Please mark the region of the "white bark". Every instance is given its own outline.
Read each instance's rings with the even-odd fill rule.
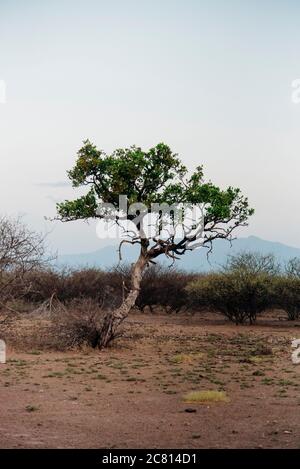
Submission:
[[[145,252],[141,249],[141,253],[137,262],[133,267],[131,277],[131,288],[126,298],[118,309],[110,312],[106,315],[99,339],[99,347],[102,348],[107,346],[110,341],[114,338],[119,327],[122,322],[126,319],[132,308],[135,304],[140,291],[141,283],[143,272],[147,264],[147,257]]]

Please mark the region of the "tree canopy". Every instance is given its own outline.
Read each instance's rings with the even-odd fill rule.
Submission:
[[[123,149],[117,149],[110,156],[87,140],[79,151],[75,165],[67,174],[74,187],[87,186],[87,193],[74,200],[67,200],[57,205],[59,218],[64,221],[106,217],[98,209],[100,203],[110,204],[117,209],[119,202],[119,195],[126,195],[129,205],[139,203],[143,204],[150,208],[151,204],[201,204],[205,208],[203,245],[217,238],[230,238],[232,231],[238,226],[246,224],[248,217],[253,214],[253,209],[249,207],[248,199],[242,195],[240,189],[231,187],[223,190],[211,182],[204,182],[202,166],[198,166],[193,173],[189,174],[188,170],[179,158],[177,154],[173,153],[168,145],[160,143],[146,152],[135,146]],[[169,254],[172,250],[177,254],[182,254],[191,239],[184,235],[185,239],[175,243],[174,238],[168,240],[168,246],[166,250]],[[130,220],[134,219],[134,214],[126,213],[126,219]],[[157,241],[157,237],[153,237],[153,241]]]

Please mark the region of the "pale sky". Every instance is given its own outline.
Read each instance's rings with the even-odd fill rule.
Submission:
[[[0,79],[6,82],[6,104],[0,104],[0,181],[1,213],[22,214],[30,225],[39,230],[51,229],[50,243],[62,253],[89,252],[104,245],[96,236],[94,227],[76,224],[44,223],[43,216],[55,216],[55,201],[76,196],[76,192],[66,186],[66,170],[71,169],[82,140],[88,138],[106,151],[135,144],[146,149],[162,141],[170,145],[190,168],[203,163],[207,178],[222,186],[240,186],[257,212],[241,236],[254,235],[300,247],[299,175],[300,171],[300,104],[292,103],[292,81],[300,77],[300,0],[109,0],[0,0]]]

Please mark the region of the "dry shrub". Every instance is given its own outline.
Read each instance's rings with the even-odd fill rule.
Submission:
[[[275,279],[274,286],[274,290],[275,302],[276,306],[286,311],[289,320],[296,320],[300,318],[300,279],[296,276],[281,276]]]
[[[65,269],[61,271],[52,270],[50,267],[46,269],[37,269],[30,272],[25,276],[24,281],[27,285],[27,293],[24,298],[29,302],[36,303],[41,303],[45,301],[51,297],[51,295],[55,293],[63,302],[63,294],[66,290],[66,280],[70,272],[69,270]]]
[[[253,251],[241,251],[235,255],[229,255],[226,263],[223,267],[223,270],[227,272],[241,272],[251,274],[266,274],[271,276],[275,276],[279,274],[281,269],[280,264],[273,253],[263,254],[259,252]]]
[[[190,274],[183,271],[168,268],[160,266],[152,266],[147,269],[142,280],[140,293],[136,303],[137,307],[143,312],[147,306],[152,313],[155,306],[162,307],[167,312],[177,312],[184,310],[188,307],[188,297],[185,288],[190,281],[198,277],[194,274]]]
[[[0,308],[4,310],[8,302],[16,298],[22,298],[28,291],[24,278],[32,270],[43,268],[51,258],[46,259],[46,253],[43,236],[30,230],[22,221],[21,218],[11,218],[4,216],[0,216]]]
[[[76,270],[66,269],[59,271],[48,269],[30,272],[26,277],[27,288],[26,301],[36,303],[41,303],[48,300],[54,293],[62,303],[66,304],[75,299],[90,299],[104,307],[119,307],[130,288],[130,266],[125,264],[115,267],[108,271],[104,271],[93,268],[89,268]],[[152,312],[155,306],[161,307],[167,312],[178,312],[187,308],[188,300],[185,286],[192,280],[199,277],[199,275],[187,273],[179,270],[158,266],[151,266],[146,270],[142,281],[140,293],[136,305],[143,312],[147,306]]]
[[[13,317],[11,321],[5,321],[1,328],[1,335],[6,342],[15,348],[26,351],[49,349],[64,351],[70,349],[87,346],[97,348],[103,321],[106,312],[103,308],[99,307],[98,303],[90,299],[81,299],[73,300],[66,306],[56,298],[52,297],[37,308],[31,313],[26,315],[20,314]]]
[[[26,277],[24,281],[28,286],[25,298],[28,302],[41,303],[48,300],[54,294],[62,303],[66,304],[75,299],[90,299],[102,305],[106,303],[110,305],[113,297],[113,304],[120,304],[122,297],[122,279],[125,275],[120,271],[111,270],[107,272],[92,268],[74,270],[70,269],[57,270],[49,269],[31,271]]]
[[[273,281],[273,277],[264,273],[254,274],[242,271],[235,271],[208,275],[199,280],[193,281],[188,285],[186,289],[189,295],[190,301],[194,306],[203,307],[223,314],[230,320],[238,324],[248,321],[251,323],[255,322],[257,315],[267,309],[272,307],[274,302]]]
[[[105,272],[97,269],[84,269],[82,270],[76,270],[71,272],[67,277],[65,281],[65,288],[64,292],[61,292],[62,301],[69,301],[77,298],[84,299],[90,299],[102,305],[111,305],[112,300],[115,306],[117,306],[121,303],[122,295],[122,275],[120,272],[110,271]]]
[[[90,299],[86,299],[82,300],[74,300],[66,307],[62,305],[60,310],[56,309],[51,315],[51,321],[50,332],[53,338],[53,346],[58,349],[63,350],[86,345],[96,348],[100,337],[100,333],[104,316],[104,310],[100,308],[96,302]]]

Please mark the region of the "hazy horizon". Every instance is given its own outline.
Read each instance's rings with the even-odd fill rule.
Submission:
[[[24,218],[34,229],[51,231],[49,238],[51,245],[62,253],[90,252],[106,244],[96,237],[94,222],[88,228],[84,223],[67,224],[45,222],[44,216],[53,217],[55,213],[55,202],[77,195],[68,185],[66,171],[71,168],[83,140],[88,138],[107,152],[135,144],[146,149],[162,141],[168,144],[190,168],[203,163],[206,178],[223,187],[231,185],[240,187],[256,211],[248,226],[237,233],[244,238],[250,235],[300,248],[299,175],[300,170],[298,129],[300,124],[300,105],[292,101],[292,82],[300,77],[299,45],[300,41],[300,3],[293,0],[284,2],[273,0],[245,2],[241,0],[184,1],[98,1],[94,0],[38,2],[34,0],[1,0],[0,5],[0,79],[6,82],[6,104],[0,104],[0,144],[1,166],[0,180],[1,212],[8,214],[24,214]]]

